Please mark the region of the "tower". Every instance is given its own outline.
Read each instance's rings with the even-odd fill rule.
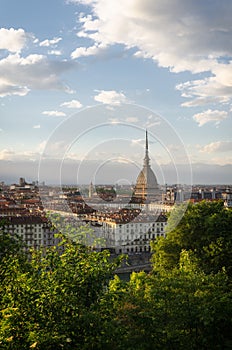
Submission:
[[[94,185],[93,187],[92,181],[89,186],[89,198],[92,198],[94,190]]]
[[[26,183],[25,178],[21,177],[19,179],[19,186],[24,187]]]
[[[155,175],[150,165],[149,151],[148,144],[149,146],[148,139],[148,133],[146,129],[145,140],[145,155],[143,163],[143,167],[139,174],[137,178],[136,184],[133,195],[133,201],[137,202],[152,201],[159,200],[159,195],[160,193],[158,183]]]

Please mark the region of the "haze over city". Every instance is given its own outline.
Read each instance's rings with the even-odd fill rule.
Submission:
[[[149,135],[149,149],[152,167],[160,184],[181,182],[190,183],[231,184],[232,162],[231,118],[232,110],[232,31],[231,22],[232,4],[229,0],[197,2],[193,0],[120,1],[98,0],[43,0],[36,2],[5,0],[1,1],[0,41],[0,156],[1,180],[11,184],[22,176],[31,181],[38,179],[50,184],[65,183],[89,183],[94,177],[95,183],[135,182],[144,158],[144,133],[147,128]]]

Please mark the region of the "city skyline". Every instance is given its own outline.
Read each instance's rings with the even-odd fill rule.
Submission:
[[[181,170],[183,182],[190,180],[184,173],[191,163],[193,183],[231,184],[232,162],[231,118],[232,112],[232,83],[231,76],[232,39],[231,17],[232,5],[229,0],[205,2],[170,0],[144,1],[70,0],[42,1],[31,4],[24,0],[19,3],[4,0],[1,7],[0,42],[0,155],[1,181],[14,182],[21,176],[33,180],[37,179],[40,158],[55,135],[57,142],[46,160],[47,172],[44,180],[49,183],[57,183],[52,170],[55,162],[58,170],[62,161],[65,165],[61,183],[77,183],[77,165],[85,164],[79,183],[89,183],[96,169],[107,159],[112,160],[108,170],[108,182],[120,180],[135,182],[143,161],[143,132],[147,128],[154,137],[150,145],[151,164],[160,183],[175,183],[176,178],[173,174],[174,165]],[[61,137],[60,130],[69,124],[68,134],[73,126],[68,122],[73,121],[77,131],[71,138]],[[158,141],[160,119],[174,137],[166,137],[164,132]],[[117,138],[113,126],[127,123],[125,131],[120,129]],[[125,107],[116,117],[111,110],[118,111],[122,105],[131,105],[132,112]],[[105,129],[98,126],[106,122],[113,127],[106,130],[108,139],[104,139]],[[72,144],[82,133],[86,133],[85,141]],[[99,108],[109,113],[101,118],[95,113]],[[98,183],[106,183],[107,179],[103,173]],[[72,143],[71,152],[63,152]],[[133,106],[138,106],[136,114]],[[95,132],[88,131],[95,127]]]

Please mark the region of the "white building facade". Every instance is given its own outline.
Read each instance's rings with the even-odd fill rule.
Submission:
[[[12,235],[13,236],[17,236],[21,238],[25,242],[28,249],[31,248],[50,247],[55,245],[59,243],[59,239],[55,237],[56,233],[46,218],[38,216],[23,216],[17,217],[13,216],[11,217],[7,217],[5,222],[2,228],[3,231]]]
[[[158,237],[163,236],[165,237],[165,228],[167,224],[167,218],[163,215],[159,215],[157,219],[155,220],[148,216],[139,216],[132,221],[125,223],[120,223],[113,219],[106,219],[101,222],[101,226],[97,228],[98,232],[98,235],[104,238],[106,247],[112,249],[117,253],[122,253],[131,254],[150,251],[150,242]]]

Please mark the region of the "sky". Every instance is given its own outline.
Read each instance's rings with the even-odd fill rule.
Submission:
[[[39,179],[48,183],[131,182],[135,181],[143,162],[145,129],[148,129],[151,164],[160,183],[190,182],[195,183],[232,184],[232,121],[232,2],[228,0],[78,0],[20,1],[0,0],[1,9],[0,16],[0,181],[15,182],[21,175],[30,181]]]

